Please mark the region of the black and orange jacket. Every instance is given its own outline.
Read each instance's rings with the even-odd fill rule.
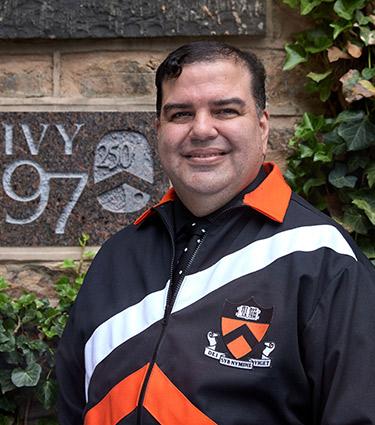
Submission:
[[[171,225],[171,204],[175,195],[171,189],[160,203],[105,243],[93,262],[73,309],[59,348],[56,368],[60,389],[59,421],[61,425],[96,425],[135,424],[192,425],[375,424],[375,369],[372,359],[375,352],[375,277],[373,268],[346,234],[331,220],[291,192],[276,166],[265,164],[267,176],[256,189],[245,195],[241,204],[221,214],[206,233],[182,283],[170,311],[166,310],[174,247]]]

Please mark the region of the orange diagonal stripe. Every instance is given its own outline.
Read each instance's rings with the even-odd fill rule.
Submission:
[[[267,331],[269,327],[269,324],[253,323],[247,323],[247,325],[251,331],[258,341],[261,341]]]
[[[136,408],[141,388],[148,367],[148,363],[144,366],[130,375],[114,386],[108,394],[97,404],[88,411],[84,420],[84,425],[115,425],[124,417],[132,412]]]
[[[172,383],[155,363],[151,374],[144,402],[144,406],[161,425],[184,425],[188,424],[201,425],[216,425],[216,423],[208,417],[190,402],[186,396]]]

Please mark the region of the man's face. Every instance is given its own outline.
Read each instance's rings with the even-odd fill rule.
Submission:
[[[180,76],[176,79],[163,81],[163,98],[160,118],[157,122],[159,155],[164,169],[181,198],[197,195],[216,196],[229,200],[250,183],[256,176],[264,158],[268,136],[268,114],[264,113],[258,118],[254,99],[251,93],[251,75],[243,64],[230,60],[218,60],[213,62],[199,63],[185,65]]]

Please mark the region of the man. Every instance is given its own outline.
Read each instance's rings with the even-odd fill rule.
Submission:
[[[375,424],[375,370],[370,359],[375,351],[375,284],[372,266],[338,225],[291,192],[275,164],[263,164],[269,131],[269,117],[265,110],[264,69],[255,56],[218,42],[196,42],[184,46],[171,53],[159,67],[156,76],[158,149],[162,164],[173,185],[158,205],[144,213],[136,222],[113,237],[103,246],[94,261],[74,307],[60,346],[57,367],[61,396],[59,414],[62,425],[165,424],[169,425],[330,424]]]

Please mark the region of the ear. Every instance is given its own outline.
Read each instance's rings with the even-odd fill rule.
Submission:
[[[156,118],[154,122],[154,127],[157,132],[159,132],[160,126],[160,119],[158,118]]]
[[[269,112],[266,110],[264,110],[259,120],[260,129],[261,133],[262,145],[262,151],[264,155],[266,154],[268,141],[269,135]]]

